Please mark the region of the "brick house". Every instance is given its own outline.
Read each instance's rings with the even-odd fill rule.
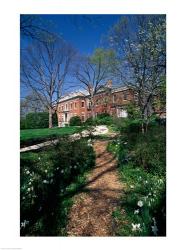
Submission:
[[[122,117],[127,117],[127,112],[125,106],[129,103],[135,101],[135,96],[132,89],[126,87],[122,87],[112,88],[110,81],[109,84],[105,85],[94,97],[94,104],[95,102],[94,111],[96,116],[102,113],[107,113],[113,116]],[[90,105],[89,94],[85,92],[81,91],[75,91],[75,92],[62,96],[58,103],[57,107],[58,125],[60,127],[65,126],[65,124],[69,124],[70,118],[74,116],[79,116],[83,122],[91,116],[91,110]]]

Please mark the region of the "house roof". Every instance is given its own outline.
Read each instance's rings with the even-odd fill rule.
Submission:
[[[86,97],[86,96],[88,97],[89,96],[89,92],[85,90],[78,90],[73,92],[72,92],[65,95],[60,98],[59,101],[60,102],[66,101],[72,99],[79,97]],[[119,87],[111,88],[111,92],[114,93],[115,93],[129,89],[129,87],[123,86]],[[96,95],[106,91],[106,87],[102,88],[98,91]]]

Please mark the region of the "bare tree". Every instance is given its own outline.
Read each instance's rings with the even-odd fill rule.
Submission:
[[[21,84],[24,84],[27,88],[31,89],[38,98],[45,106],[49,112],[49,128],[53,127],[52,126],[52,115],[54,110],[54,106],[58,101],[62,93],[62,88],[66,77],[69,73],[71,69],[71,64],[76,53],[76,51],[67,43],[61,39],[53,36],[53,39],[48,39],[48,41],[34,41],[26,50],[22,51],[21,56]]]
[[[84,89],[88,92],[90,101],[91,115],[93,118],[95,115],[94,108],[95,104],[94,101],[94,97],[98,92],[101,88],[103,88],[106,83],[107,78],[109,80],[111,76],[111,71],[112,65],[114,62],[114,57],[115,59],[114,52],[111,50],[106,50],[98,48],[99,49],[96,49],[92,56],[86,57],[82,57],[77,66],[75,72],[75,76],[76,78]]]
[[[52,39],[54,35],[53,32],[49,31],[53,26],[53,24],[51,28],[51,23],[46,21],[46,20],[44,21],[41,15],[23,14],[21,15],[20,16],[20,32],[21,38],[28,38],[32,40],[42,41],[46,41],[51,38]]]
[[[158,89],[165,79],[166,71],[166,29],[165,16],[161,15],[152,16],[150,15],[141,15],[133,17],[122,17],[118,23],[113,28],[110,34],[110,42],[117,52],[119,62],[117,65],[115,73],[120,76],[123,83],[134,88],[137,94],[139,107],[141,111],[142,125],[142,133],[146,130],[151,116],[153,112],[153,106],[154,96],[158,94]]]
[[[43,102],[41,102],[41,99],[43,99],[43,97],[41,95],[39,99],[37,95],[36,97],[36,95],[32,90],[32,92],[23,98],[21,99],[20,106],[20,113],[21,117],[24,117],[27,113],[32,112],[42,112],[46,111],[46,107],[43,105],[44,101],[44,99]]]

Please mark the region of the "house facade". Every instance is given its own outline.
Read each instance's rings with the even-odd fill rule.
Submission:
[[[135,102],[135,96],[132,89],[125,87],[112,88],[110,83],[101,89],[94,97],[94,110],[95,116],[102,113],[107,113],[113,116],[122,117],[127,117],[127,112],[125,106],[131,102]],[[91,115],[91,106],[90,99],[88,93],[80,91],[75,91],[75,92],[62,96],[58,103],[57,107],[58,125],[60,127],[62,127],[69,123],[71,117],[75,116],[79,116],[83,122],[87,120]]]

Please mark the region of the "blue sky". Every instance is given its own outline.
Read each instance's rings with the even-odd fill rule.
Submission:
[[[47,28],[52,32],[56,33],[62,36],[65,40],[73,45],[81,54],[85,54],[87,55],[92,54],[97,47],[103,46],[104,35],[106,37],[110,29],[114,24],[118,22],[118,21],[122,15],[54,15],[39,15],[42,23],[42,27],[46,29]],[[21,47],[27,46],[29,42],[28,38],[24,37],[21,37]],[[22,86],[21,92],[21,96],[26,96],[29,91]],[[69,85],[66,84],[64,87],[64,91],[66,92],[66,87],[69,88]],[[72,80],[68,76],[68,80],[66,77],[66,81]]]
[[[119,19],[123,15],[40,15],[41,19],[43,19],[44,23],[46,22],[50,30],[61,35],[66,40],[71,43],[74,47],[78,49],[80,53],[87,54],[91,54],[94,50],[94,49],[103,45],[102,42],[104,36],[106,36],[109,30]]]

